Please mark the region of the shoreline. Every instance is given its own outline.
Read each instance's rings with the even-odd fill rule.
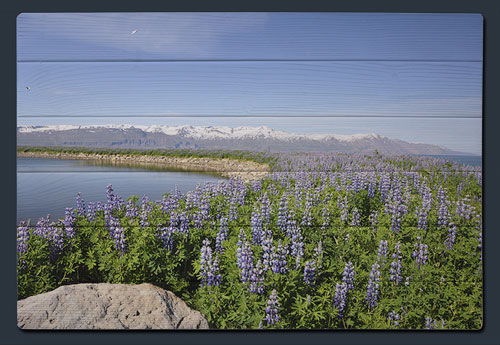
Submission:
[[[230,178],[240,178],[242,181],[247,182],[258,180],[266,176],[270,172],[269,165],[250,161],[239,161],[234,159],[224,158],[186,157],[160,156],[137,155],[123,154],[105,154],[79,153],[75,154],[58,152],[59,153],[45,152],[18,152],[16,157],[35,158],[66,159],[106,161],[115,164],[132,164],[146,167],[151,166],[170,168],[177,168],[200,172],[211,172],[219,174],[223,177]]]

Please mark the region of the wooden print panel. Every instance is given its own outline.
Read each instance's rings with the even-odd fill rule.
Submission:
[[[267,13],[60,13],[56,14],[21,14],[18,18],[18,109],[17,214],[18,326],[22,329],[365,329],[406,330],[423,329],[480,330],[483,324],[482,253],[482,16],[460,14]]]

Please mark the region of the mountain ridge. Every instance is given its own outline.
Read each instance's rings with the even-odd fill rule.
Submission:
[[[276,130],[266,126],[253,127],[247,126],[234,127],[222,126],[194,126],[190,125],[178,126],[155,125],[151,126],[139,125],[90,125],[86,126],[70,125],[58,125],[56,126],[17,126],[17,133],[18,145],[43,146],[80,146],[103,147],[144,148],[162,148],[171,149],[175,148],[208,149],[240,149],[262,151],[282,151],[286,152],[303,151],[307,152],[316,151],[330,151],[350,153],[367,153],[376,151],[386,154],[464,154],[438,145],[419,143],[411,143],[398,139],[393,139],[374,133],[367,133],[347,135],[335,134],[302,134],[292,133]]]

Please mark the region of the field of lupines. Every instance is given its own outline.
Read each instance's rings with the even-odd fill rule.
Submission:
[[[318,329],[481,329],[483,321],[482,268],[482,178],[480,169],[441,160],[403,156],[317,154],[278,154],[272,156],[272,172],[264,179],[246,184],[233,178],[217,185],[207,183],[186,194],[176,191],[166,194],[162,200],[150,201],[147,196],[124,199],[115,194],[111,185],[105,191],[107,202],[85,203],[83,194],[78,194],[74,208],[67,208],[65,219],[53,220],[48,216],[32,223],[23,222],[17,227],[18,299],[48,291],[65,284],[103,282],[136,284],[148,282],[174,292],[193,308],[202,312],[216,328],[284,329],[295,328]]]

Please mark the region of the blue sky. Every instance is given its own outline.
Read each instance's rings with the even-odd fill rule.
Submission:
[[[470,153],[481,154],[482,80],[482,16],[472,14],[385,14],[339,13],[91,13],[87,14],[21,14],[18,18],[18,125],[125,123],[129,124],[256,125],[266,125],[276,129],[299,133],[329,133],[348,134],[373,132],[407,141],[431,143]]]

